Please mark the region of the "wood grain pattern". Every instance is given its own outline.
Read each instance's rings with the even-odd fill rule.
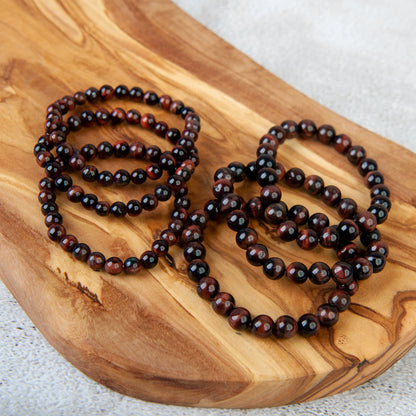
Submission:
[[[414,252],[416,155],[356,125],[305,97],[205,29],[167,1],[93,1],[5,0],[0,13],[3,52],[0,57],[0,122],[2,126],[0,164],[0,277],[48,341],[75,366],[95,380],[122,393],[152,401],[193,406],[240,407],[272,406],[314,399],[349,389],[383,372],[415,344],[416,292],[416,265]],[[114,277],[94,272],[68,256],[47,239],[37,200],[37,183],[41,175],[31,152],[35,141],[42,133],[45,106],[63,95],[103,83],[137,85],[175,96],[198,110],[203,124],[199,145],[202,162],[189,187],[195,209],[208,198],[212,173],[218,168],[236,159],[246,163],[253,159],[258,139],[271,125],[286,119],[310,118],[319,123],[328,122],[364,146],[377,161],[392,192],[393,207],[388,222],[380,227],[391,249],[386,271],[362,283],[349,311],[345,312],[335,327],[307,340],[296,337],[287,341],[259,340],[250,335],[233,332],[195,293],[195,285],[186,277],[185,264],[178,250],[174,251],[175,269],[162,260],[160,267],[133,277]],[[234,246],[233,233],[221,225],[206,232],[207,255],[213,274],[225,290],[233,292],[239,304],[247,306],[254,314],[265,313],[275,316],[285,312],[298,316],[317,307],[329,289],[306,284],[299,288],[285,281],[266,281],[256,269],[247,267],[243,253]],[[102,220],[60,198],[67,229],[101,252],[124,257],[142,252],[167,221],[168,207],[144,219]],[[307,173],[320,173],[327,183],[339,184],[344,194],[355,198],[361,207],[366,207],[370,199],[355,169],[343,158],[319,143],[291,141],[279,149],[280,160],[287,166],[302,166]],[[272,241],[267,244],[286,261],[302,260],[309,264],[319,258],[333,262],[335,258],[321,249],[308,254],[293,245]],[[140,130],[103,128],[76,135],[75,142],[97,142],[104,137],[112,141],[126,133],[155,140]],[[298,192],[282,187],[288,204],[303,202],[311,210],[326,211],[333,222],[338,218],[319,201],[305,198]],[[96,191],[104,198],[127,200],[136,189]],[[270,240],[263,229],[260,238]],[[255,185],[244,190],[248,196]]]

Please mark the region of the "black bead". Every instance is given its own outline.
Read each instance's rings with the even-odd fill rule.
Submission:
[[[84,167],[82,171],[82,177],[85,181],[89,182],[93,182],[97,180],[99,176],[99,174],[98,170],[95,166],[91,165],[88,165]]]
[[[381,224],[385,222],[388,216],[388,211],[386,207],[382,205],[371,205],[368,209],[369,212],[373,214],[376,218],[378,224]]]
[[[85,208],[89,210],[92,209],[94,209],[98,201],[98,199],[96,195],[92,194],[85,194],[81,201],[81,203],[83,206]]]
[[[121,201],[117,201],[112,204],[110,208],[110,213],[115,217],[122,217],[126,215],[127,211],[126,205],[122,202]]]
[[[142,208],[140,202],[137,200],[131,200],[126,204],[127,214],[130,216],[135,216],[139,215],[142,211]]]
[[[165,201],[169,200],[172,194],[172,193],[169,187],[165,185],[160,185],[155,188],[154,193],[156,197],[159,201]]]
[[[205,248],[201,243],[197,242],[189,242],[184,249],[184,256],[186,260],[186,261],[190,262],[193,260],[199,259],[203,260],[205,258],[206,252]]]
[[[149,211],[153,211],[158,205],[158,199],[152,194],[147,194],[143,196],[141,200],[141,204],[144,210]]]
[[[72,250],[72,256],[78,260],[86,262],[88,258],[91,253],[91,251],[88,245],[84,243],[79,243],[75,244]]]
[[[141,255],[140,259],[141,263],[144,268],[149,269],[155,267],[158,263],[158,257],[153,251],[149,250],[150,251],[146,251]]]
[[[386,261],[384,256],[380,253],[376,252],[372,252],[374,253],[369,254],[365,257],[368,261],[369,260],[373,267],[373,273],[377,273],[383,270],[385,266]]]
[[[62,175],[55,179],[54,184],[55,188],[60,191],[62,192],[66,192],[72,185],[72,179],[70,176],[66,175]]]

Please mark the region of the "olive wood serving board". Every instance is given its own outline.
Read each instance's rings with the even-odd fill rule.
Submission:
[[[43,335],[68,361],[93,379],[121,393],[155,402],[206,407],[248,407],[273,406],[310,400],[347,390],[381,374],[416,343],[416,253],[414,249],[415,219],[416,158],[413,153],[341,117],[296,91],[203,27],[168,1],[100,1],[4,0],[1,12],[0,142],[0,277]],[[202,130],[198,141],[201,163],[189,186],[194,209],[208,199],[214,170],[235,160],[247,163],[254,159],[258,140],[273,125],[287,119],[311,118],[318,124],[328,122],[366,148],[369,156],[376,159],[391,190],[393,205],[388,221],[380,228],[391,249],[385,270],[362,282],[349,310],[342,314],[336,326],[308,339],[297,336],[289,340],[258,339],[249,333],[234,332],[223,317],[215,314],[208,303],[196,296],[195,283],[186,278],[186,265],[179,249],[172,250],[175,268],[162,259],[158,267],[135,276],[115,276],[91,271],[87,265],[74,260],[48,239],[37,199],[41,170],[35,163],[32,148],[43,131],[46,106],[64,95],[107,83],[114,86],[121,83],[167,93],[195,108],[202,118]],[[275,317],[285,313],[295,316],[314,311],[334,286],[295,285],[285,279],[270,281],[246,262],[244,252],[236,247],[233,233],[222,223],[208,228],[205,237],[211,274],[219,280],[222,289],[234,294],[237,304],[248,307],[254,316],[263,312]],[[156,212],[121,220],[97,217],[59,196],[59,202],[67,231],[106,255],[125,257],[142,253],[168,221],[170,202]],[[369,193],[356,169],[343,156],[315,141],[290,140],[279,148],[279,159],[286,167],[301,166],[307,174],[318,173],[329,183],[338,185],[345,196],[353,197],[363,209],[369,206]],[[294,242],[284,243],[270,239],[270,232],[255,223],[261,241],[267,242],[272,255],[279,255],[286,261],[335,261],[335,254],[321,248],[303,253]],[[138,129],[102,127],[73,134],[74,143],[112,141],[129,134],[168,149],[167,143]],[[336,213],[318,200],[281,185],[287,204],[304,203],[311,212],[326,211],[333,222],[340,221]],[[96,189],[101,199],[128,200],[152,188],[138,189],[130,185],[122,189]],[[236,185],[245,197],[258,193],[257,185]],[[114,170],[125,162],[111,160],[98,164]],[[111,105],[132,106],[146,112],[144,106],[112,101]],[[172,117],[172,125],[182,126]],[[157,118],[163,113],[155,108]],[[136,165],[126,162],[129,169]]]

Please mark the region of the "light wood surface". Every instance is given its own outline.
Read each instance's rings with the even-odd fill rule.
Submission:
[[[344,391],[380,374],[416,343],[416,268],[414,244],[415,220],[416,155],[358,126],[314,102],[281,81],[199,25],[168,1],[6,1],[2,4],[0,119],[2,127],[0,161],[0,277],[47,340],[65,357],[87,375],[110,388],[138,398],[165,403],[209,407],[247,407],[270,406],[305,401]],[[286,341],[256,339],[250,334],[233,332],[224,318],[216,315],[195,293],[195,284],[186,277],[186,266],[179,250],[173,250],[175,269],[162,260],[160,266],[136,276],[114,276],[95,272],[74,260],[48,239],[37,199],[37,183],[42,174],[31,153],[36,140],[42,133],[46,106],[59,97],[105,83],[133,85],[169,94],[194,107],[202,117],[202,130],[198,143],[202,162],[192,180],[189,190],[195,209],[210,196],[211,177],[217,168],[235,160],[253,161],[258,140],[272,125],[288,119],[312,118],[317,124],[328,122],[366,148],[370,157],[376,158],[392,193],[393,206],[388,222],[379,227],[391,248],[386,270],[363,282],[349,309],[335,327],[307,340],[298,336]],[[269,281],[255,268],[247,266],[243,252],[235,247],[233,233],[222,224],[207,230],[205,243],[212,272],[224,289],[234,294],[238,304],[248,307],[254,315],[264,313],[276,317],[284,312],[296,316],[315,310],[331,288],[291,284],[287,280]],[[144,251],[167,222],[169,206],[137,219],[102,219],[59,197],[66,229],[97,250],[124,258]],[[369,195],[356,170],[340,154],[318,143],[292,140],[279,148],[280,161],[286,166],[301,166],[307,174],[320,173],[327,182],[339,185],[344,195],[354,197],[363,209],[369,205]],[[303,260],[307,265],[320,259],[335,262],[335,256],[321,249],[303,253],[295,244],[270,241],[265,230],[257,227],[264,242],[286,261]],[[148,143],[158,141],[141,130],[102,128],[76,134],[75,144],[139,134]],[[339,218],[319,201],[282,186],[287,204],[304,203],[312,211],[326,211],[333,222]],[[101,198],[128,200],[139,191],[129,186],[125,190],[96,190]],[[240,191],[247,196],[259,190],[254,185]],[[115,169],[121,162],[109,161],[99,165]]]

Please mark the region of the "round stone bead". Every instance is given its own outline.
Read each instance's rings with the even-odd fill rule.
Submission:
[[[359,287],[358,281],[356,280],[352,280],[350,283],[346,284],[337,283],[337,289],[340,290],[347,292],[350,296],[354,295],[358,291]]]
[[[312,120],[304,119],[299,122],[298,127],[298,134],[300,138],[305,139],[309,139],[313,138],[316,134],[317,132],[317,128],[315,124]]]
[[[353,269],[353,275],[355,279],[360,280],[364,280],[369,278],[373,272],[373,268],[372,264],[368,259],[361,257],[353,261],[352,265]]]
[[[117,257],[110,257],[105,263],[105,271],[110,274],[115,275],[120,274],[123,270],[123,263],[121,259]]]
[[[333,142],[334,147],[336,151],[342,154],[346,153],[348,151],[351,146],[352,142],[349,136],[348,136],[344,134],[341,134],[336,136],[334,141]]]
[[[95,271],[99,271],[103,269],[106,263],[106,260],[103,254],[99,252],[92,252],[88,258],[87,263],[90,267],[91,269]]]
[[[362,146],[358,145],[353,145],[355,146],[351,146],[348,150],[347,157],[350,162],[355,165],[358,165],[361,161],[363,159],[366,157],[366,151]]]
[[[124,272],[127,274],[134,274],[138,273],[141,269],[142,265],[140,261],[137,257],[130,257],[125,260],[123,267],[124,267]]]
[[[252,197],[252,198],[248,200],[246,206],[245,205],[245,210],[251,218],[259,218],[261,217],[263,213],[263,209],[262,200],[258,197]]]
[[[249,222],[249,218],[247,214],[244,211],[240,210],[236,210],[229,213],[227,219],[227,223],[229,228],[235,231],[246,228],[248,226]]]
[[[364,257],[371,262],[370,263],[373,265],[373,271],[374,273],[378,273],[380,272],[384,269],[386,261],[384,256],[380,253],[378,252],[374,252]]]
[[[328,226],[329,226],[329,219],[325,214],[321,213],[315,213],[309,217],[308,224],[309,227],[319,234],[320,234],[323,229]]]
[[[219,290],[219,284],[217,280],[211,277],[207,276],[200,279],[197,286],[197,292],[200,297],[204,299],[210,300],[216,296]]]
[[[329,266],[325,263],[323,262],[314,262],[310,267],[308,271],[308,275],[311,282],[317,285],[325,284],[326,283],[330,280],[331,276],[331,270]]]
[[[286,315],[281,315],[283,316],[278,317],[275,323],[274,329],[274,333],[277,338],[282,338],[287,339],[292,337],[297,333],[298,327],[296,320],[290,316]]]
[[[336,290],[332,292],[331,293],[328,298],[328,303],[331,305],[336,307],[340,312],[345,311],[349,307],[351,299],[349,294],[347,292],[340,290]]]
[[[309,337],[315,334],[319,331],[320,327],[320,323],[318,318],[315,315],[311,314],[304,314],[299,318],[298,323],[298,333],[304,337]]]
[[[298,230],[297,225],[294,221],[287,220],[280,223],[277,227],[277,233],[278,237],[287,242],[295,240],[298,234]]]
[[[355,239],[359,234],[359,229],[356,223],[350,219],[346,219],[342,221],[341,221],[338,226],[337,228],[341,244],[342,243],[347,243]]]
[[[288,139],[290,139],[296,137],[297,135],[298,128],[297,123],[291,120],[286,120],[280,124],[285,131]]]
[[[234,308],[230,313],[228,319],[229,325],[234,329],[238,331],[246,330],[246,329],[250,328],[251,324],[251,317],[250,313],[246,308],[238,307],[239,308]]]
[[[268,255],[268,250],[264,245],[260,244],[255,244],[250,246],[249,246],[246,251],[246,257],[249,263],[253,265],[254,266],[262,266],[264,263],[268,258],[269,254]]]
[[[320,234],[319,237],[319,242],[323,247],[328,248],[337,248],[339,244],[340,240],[338,229],[336,226],[327,226],[322,229]]]
[[[374,241],[370,243],[367,247],[367,253],[369,254],[374,253],[378,253],[382,254],[385,258],[387,258],[389,253],[388,245],[382,240],[378,241]]]
[[[291,207],[288,212],[288,218],[296,223],[298,226],[306,224],[309,218],[309,212],[307,208],[304,206],[298,204]]]
[[[355,221],[359,228],[363,233],[367,233],[371,232],[376,229],[377,224],[377,220],[375,216],[371,213],[367,211],[362,211],[355,216]]]
[[[144,268],[149,269],[155,267],[158,263],[158,257],[153,251],[149,250],[144,252],[143,252],[140,258],[141,263]]]
[[[274,322],[272,318],[270,316],[266,315],[259,315],[253,319],[252,322],[251,327],[251,331],[255,336],[259,337],[264,338],[268,337],[272,335],[274,331]]]
[[[335,138],[335,128],[330,125],[324,124],[319,127],[317,131],[317,138],[321,143],[329,145]]]
[[[195,259],[197,260],[193,260],[188,264],[187,271],[188,277],[192,280],[196,282],[198,282],[203,278],[209,275],[210,270],[209,266],[205,261],[200,259]]]
[[[359,248],[356,244],[352,243],[350,243],[341,248],[337,251],[337,255],[340,260],[343,261],[347,261],[347,262],[355,259],[363,254],[363,250]]]
[[[384,182],[384,178],[382,174],[378,171],[372,171],[367,173],[364,179],[364,184],[365,182],[366,187],[371,189],[373,186],[383,184]]]
[[[318,244],[319,239],[317,234],[313,229],[307,228],[300,230],[300,231],[297,236],[296,241],[298,245],[298,246],[305,250],[311,250],[317,246]]]
[[[287,266],[286,273],[287,277],[295,283],[301,284],[305,282],[308,278],[308,270],[304,264],[300,262],[293,262]]]
[[[368,212],[372,213],[375,217],[377,221],[377,224],[381,224],[385,222],[387,220],[388,214],[388,210],[382,205],[372,205],[368,208]]]
[[[315,175],[309,175],[311,176],[306,177],[303,186],[307,193],[311,195],[315,195],[320,194],[323,190],[325,186],[324,184],[324,180],[319,176]]]
[[[317,312],[317,316],[320,322],[320,325],[329,327],[335,325],[337,322],[339,318],[339,314],[338,309],[334,306],[328,303],[327,304],[323,304],[318,307]]]
[[[297,168],[291,168],[286,172],[285,177],[285,181],[287,185],[293,188],[298,188],[304,185],[305,179],[305,175],[303,171],[301,169]]]
[[[240,230],[239,230],[236,235],[236,242],[239,247],[243,249],[247,249],[250,246],[257,244],[258,239],[258,235],[256,231],[254,229],[250,228],[244,228]]]
[[[206,250],[204,246],[201,243],[197,242],[190,242],[192,243],[188,243],[184,249],[184,256],[186,260],[186,261],[190,262],[193,260],[200,259],[204,259],[206,254]]]
[[[365,158],[360,161],[358,168],[360,175],[365,177],[369,172],[377,170],[378,168],[377,164],[375,160],[370,158]]]
[[[353,199],[349,198],[344,198],[342,199],[341,199],[337,208],[337,210],[340,216],[345,219],[348,218],[353,218],[353,217],[356,213],[357,209],[357,205],[355,201]]]
[[[66,231],[63,225],[59,224],[52,224],[48,229],[48,235],[49,239],[56,242],[61,240],[66,234]]]
[[[75,236],[66,234],[59,242],[62,249],[67,252],[72,252],[73,249],[76,244],[78,244],[78,240]]]
[[[264,217],[265,219],[269,224],[276,225],[287,219],[287,211],[286,206],[280,202],[278,203],[273,203],[267,206],[264,211]]]
[[[220,292],[213,298],[212,303],[212,307],[215,312],[221,315],[229,315],[232,310],[234,309],[235,301],[232,295],[226,292]]]
[[[277,203],[280,201],[281,197],[281,191],[279,187],[275,185],[270,185],[263,187],[260,194],[260,199],[263,204],[267,206],[268,205],[272,203]]]
[[[275,257],[271,257],[264,262],[263,267],[263,272],[266,277],[272,280],[281,279],[284,275],[286,270],[285,265],[282,259]]]
[[[72,253],[73,257],[77,259],[78,260],[86,262],[88,259],[90,255],[91,251],[88,245],[84,243],[78,243],[73,246]]]
[[[353,269],[352,265],[346,262],[339,261],[341,262],[336,262],[332,267],[331,271],[333,279],[338,283],[343,284],[349,284],[353,279]]]
[[[323,190],[321,196],[322,200],[328,205],[333,207],[338,205],[341,199],[341,192],[339,188],[333,185],[327,185]]]

